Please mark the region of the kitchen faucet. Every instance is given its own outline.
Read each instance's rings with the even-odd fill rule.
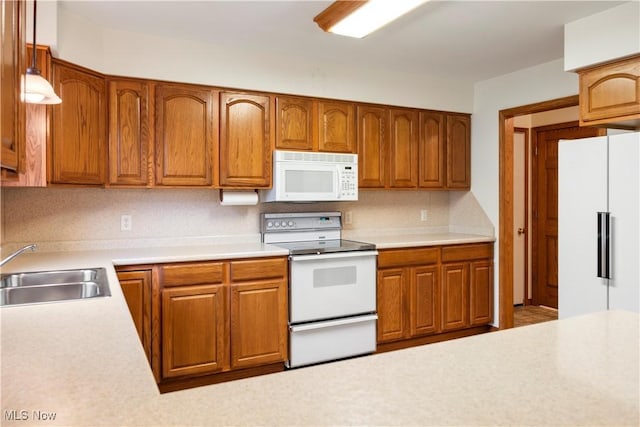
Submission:
[[[19,249],[8,256],[1,261],[0,262],[0,267],[1,267],[22,253],[30,249],[35,252],[37,245],[35,244],[30,244]]]

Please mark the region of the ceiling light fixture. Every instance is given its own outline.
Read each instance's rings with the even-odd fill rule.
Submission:
[[[41,71],[37,68],[36,61],[37,50],[36,47],[36,0],[33,0],[33,35],[32,62],[31,67],[27,68],[26,73],[23,77],[21,98],[23,102],[35,104],[58,104],[63,101],[57,96],[52,86],[46,79],[41,76]]]
[[[323,31],[351,37],[362,38],[392,21],[414,9],[429,0],[370,0],[366,1],[336,1],[313,19]]]

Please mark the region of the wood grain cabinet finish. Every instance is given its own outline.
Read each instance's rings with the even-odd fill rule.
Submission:
[[[439,269],[440,248],[413,248],[412,249],[384,250],[379,253],[378,265],[377,302],[378,322],[377,339],[378,343],[390,342],[432,334],[439,331]]]
[[[377,287],[377,309],[378,317],[377,342],[385,347],[398,348],[425,343],[424,339],[437,340],[438,336],[452,332],[456,334],[482,326],[486,327],[493,321],[493,244],[475,244],[380,250],[378,258]]]
[[[107,160],[106,127],[107,108],[106,103],[106,84],[103,76],[60,60],[52,59],[53,86],[55,91],[64,101],[52,107],[52,137],[49,152],[50,174],[50,183],[57,184],[104,185]]]
[[[264,365],[272,363],[283,362],[287,356],[287,322],[288,316],[287,301],[287,261],[283,258],[271,259],[235,261],[230,263],[231,291],[231,368],[233,369]]]
[[[313,107],[314,103],[312,99],[299,97],[276,96],[275,105],[276,112],[275,117],[276,135],[275,148],[285,150],[313,150],[315,145],[313,129],[314,112]]]
[[[357,139],[359,186],[361,188],[385,188],[387,180],[388,124],[388,110],[385,108],[361,105],[357,105]]]
[[[470,173],[471,149],[470,140],[471,128],[470,117],[466,115],[448,114],[446,120],[446,156],[447,160],[446,167],[447,180],[446,185],[448,189],[470,189],[471,181]]]
[[[25,151],[23,135],[23,129],[25,117],[25,104],[20,101],[21,76],[24,72],[25,58],[26,2],[20,1],[9,1],[3,0],[0,8],[1,22],[0,77],[0,167],[6,172],[17,173],[22,171],[20,166],[24,166]]]
[[[162,378],[168,378],[208,374],[222,371],[226,364],[225,358],[228,354],[228,343],[226,329],[227,312],[226,307],[226,287],[222,285],[200,285],[168,288],[162,290]]]
[[[356,153],[355,111],[355,106],[353,103],[334,101],[323,101],[317,101],[318,127],[318,151],[331,152]]]
[[[468,244],[443,247],[442,252],[442,331],[454,330],[469,327],[488,324],[493,320],[493,244]]]
[[[424,111],[420,113],[420,134],[418,155],[419,161],[419,166],[418,183],[420,188],[444,189],[446,184],[445,140],[446,124],[445,113],[429,112]]]
[[[23,157],[24,161],[24,167],[20,165],[18,175],[2,176],[2,186],[37,187],[47,187],[47,160],[46,156],[49,131],[50,114],[47,105],[35,104],[22,104],[26,108]],[[49,80],[51,75],[51,52],[47,46],[37,45],[36,50],[36,63],[41,72],[42,77]],[[33,48],[32,44],[27,44],[25,63],[27,67],[31,66]]]
[[[391,188],[416,188],[418,177],[418,140],[419,134],[418,115],[414,110],[406,109],[389,109],[389,128],[388,173],[389,181],[388,186]]]
[[[130,312],[133,321],[145,353],[150,363],[152,359],[151,330],[151,303],[152,281],[152,272],[149,270],[117,271],[118,279]]]
[[[161,361],[161,375],[157,378],[162,385],[175,380],[192,380],[197,377],[222,374],[227,376],[238,371],[278,364],[287,358],[288,334],[287,259],[282,257],[211,262],[196,262],[156,265],[160,295],[155,312],[161,313],[160,338],[162,344],[157,346]]]
[[[155,184],[163,186],[213,186],[213,167],[214,151],[217,146],[217,119],[218,104],[217,91],[207,87],[175,84],[176,85],[160,84],[155,89],[155,155],[156,164]]]
[[[613,127],[621,127],[635,129],[640,129],[640,55],[579,71],[579,91],[580,125],[604,125],[609,124]]]
[[[270,97],[265,95],[224,92],[220,94],[221,115],[220,146],[219,151],[220,187],[225,188],[269,188],[271,184],[272,147],[270,105]]]
[[[150,86],[148,81],[124,79],[108,79],[109,93],[109,185],[146,186],[151,184],[152,170],[150,170],[152,154],[149,149],[151,147],[149,117],[149,98]]]

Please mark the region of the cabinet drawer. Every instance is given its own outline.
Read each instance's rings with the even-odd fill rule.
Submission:
[[[378,257],[378,267],[381,268],[399,266],[422,265],[437,264],[439,260],[439,248],[434,247],[432,248],[417,248],[394,250],[388,250],[380,251]]]
[[[222,283],[224,279],[224,263],[190,263],[188,264],[166,265],[161,266],[160,271],[160,282],[165,286],[195,285],[200,284],[213,284]]]
[[[442,262],[468,261],[478,259],[493,258],[493,244],[475,244],[473,245],[448,246],[442,247]]]
[[[235,261],[231,262],[231,281],[233,282],[253,280],[258,280],[278,278],[282,278],[287,276],[287,263],[286,258],[278,258],[276,259],[262,259]]]

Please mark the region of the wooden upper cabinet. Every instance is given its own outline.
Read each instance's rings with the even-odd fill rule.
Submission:
[[[326,152],[334,152],[355,153],[356,147],[355,117],[355,107],[353,103],[334,101],[323,101],[317,101],[318,119],[318,150]]]
[[[314,146],[313,135],[313,100],[305,98],[281,96],[277,96],[275,105],[276,111],[276,140],[275,145],[277,149],[288,150],[313,150]]]
[[[217,146],[217,129],[216,122],[218,107],[217,92],[207,87],[161,84],[156,87],[155,96],[155,153],[156,165],[155,184],[170,186],[212,186],[214,150]]]
[[[47,160],[46,156],[49,125],[49,108],[42,104],[24,104],[26,110],[24,138],[25,148],[23,152],[26,158],[24,167],[20,166],[18,176],[3,177],[2,186],[35,187],[47,187]],[[36,63],[43,78],[49,80],[51,75],[51,53],[48,46],[37,45],[36,50]],[[33,48],[32,44],[27,44],[27,52],[25,63],[27,67],[31,66]]]
[[[389,109],[389,148],[388,152],[389,164],[389,171],[388,175],[390,188],[416,188],[418,179],[418,139],[419,135],[418,116],[414,110],[406,109]]]
[[[358,105],[357,110],[357,134],[359,187],[364,188],[384,188],[386,184],[387,139],[387,109],[384,108]]]
[[[470,152],[471,148],[470,143],[471,124],[469,115],[448,114],[446,121],[446,152],[447,160],[446,169],[447,179],[446,186],[450,189],[470,189],[471,181],[471,176],[470,163],[471,159]]]
[[[0,141],[1,145],[0,162],[0,167],[15,173],[20,172],[20,166],[24,166],[24,149],[23,130],[25,115],[25,104],[20,101],[21,77],[25,70],[25,40],[26,2],[20,1],[3,1],[0,8],[1,22],[0,77]]]
[[[223,92],[220,96],[221,113],[220,124],[220,141],[219,154],[220,186],[230,188],[267,188],[271,186],[271,180],[272,150],[273,146],[271,134],[270,97],[265,95]]]
[[[418,180],[420,188],[445,188],[445,174],[445,135],[446,127],[445,116],[443,113],[422,111],[420,115],[419,168],[419,175]]]
[[[640,55],[579,71],[579,87],[580,125],[591,125],[610,124],[614,127],[622,127],[640,129]]]
[[[105,171],[107,162],[106,135],[106,86],[104,77],[99,74],[56,59],[52,60],[53,88],[63,102],[52,107],[52,137],[49,154],[50,170],[50,182],[56,184],[70,184],[103,185],[105,181]]]
[[[122,185],[145,186],[150,184],[150,165],[149,102],[149,84],[145,81],[122,79],[112,79],[108,81],[109,91],[109,185]]]

